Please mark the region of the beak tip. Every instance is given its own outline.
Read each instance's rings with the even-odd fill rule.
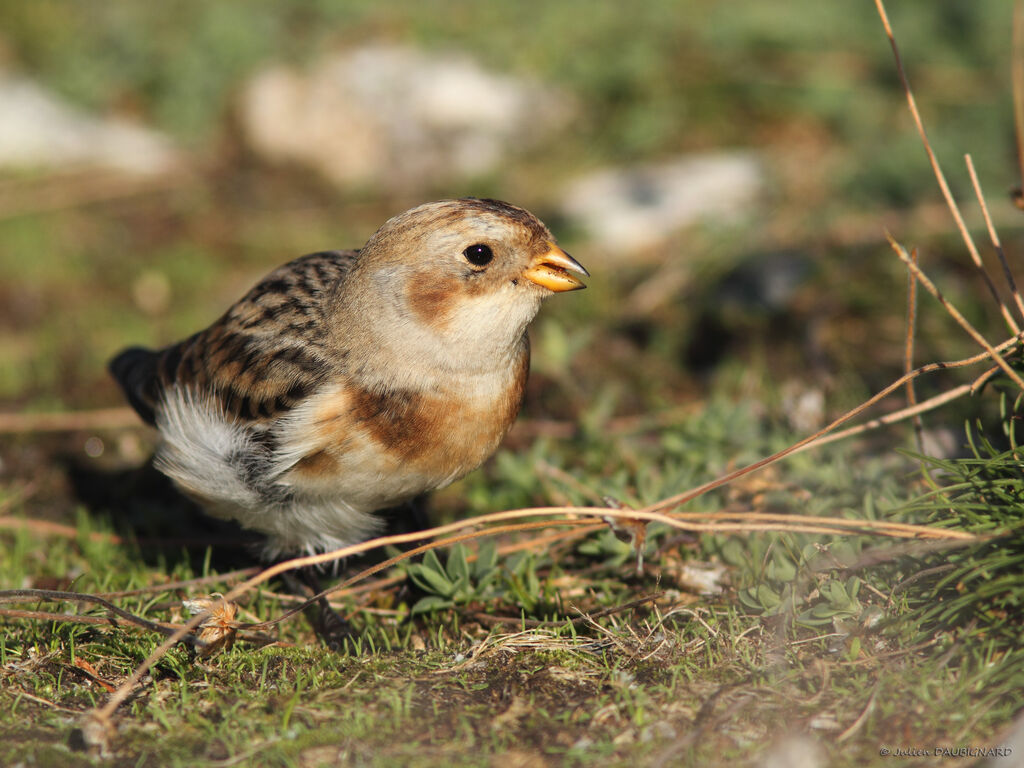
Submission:
[[[535,257],[530,267],[525,274],[525,278],[554,292],[563,292],[583,289],[587,286],[572,273],[589,277],[590,273],[570,255],[552,242],[548,242],[549,249],[544,253]]]

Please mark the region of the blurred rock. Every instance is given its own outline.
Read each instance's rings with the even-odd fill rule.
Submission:
[[[58,170],[62,172],[83,168],[100,167],[128,174],[153,175],[167,172],[177,165],[177,154],[171,141],[162,134],[124,119],[96,117],[64,101],[27,78],[0,74],[0,169],[25,170]]]
[[[680,587],[697,594],[708,595],[720,594],[723,590],[722,583],[726,577],[726,569],[723,565],[707,562],[687,562],[679,565],[678,569],[672,568],[674,578]]]
[[[782,402],[782,411],[785,413],[790,426],[796,433],[803,436],[811,434],[825,426],[826,411],[825,406],[825,392],[818,386],[807,386],[798,380],[791,380],[784,383],[781,388]]]
[[[570,184],[562,196],[561,209],[568,218],[583,229],[610,252],[630,253],[655,247],[683,228],[698,221],[728,221],[741,217],[765,187],[764,172],[756,156],[747,152],[727,152],[682,157],[655,164],[597,171]]]
[[[800,369],[801,376],[814,373],[815,380],[824,375],[827,365],[820,339],[823,314],[818,302],[813,298],[813,286],[818,267],[812,253],[796,250],[754,251],[744,254],[741,261],[715,280],[687,287],[691,297],[688,308],[696,318],[685,353],[686,365],[693,371],[709,371],[733,354],[745,354],[744,350],[757,348],[777,354],[781,364],[787,351],[799,351],[806,366]],[[788,403],[794,410],[794,428],[803,431],[815,420],[816,396],[812,394],[799,408],[803,413],[797,415],[797,401]]]
[[[135,305],[142,311],[152,316],[158,316],[164,314],[170,306],[171,298],[171,284],[166,274],[156,270],[146,270],[132,282],[131,291]]]
[[[464,56],[430,54],[403,47],[370,46],[325,58],[303,74],[277,64],[255,75],[244,88],[238,112],[246,144],[267,161],[297,163],[313,168],[337,185],[404,190],[435,187],[448,181],[490,172],[514,152],[541,141],[566,124],[572,110],[566,98],[542,86],[485,71]]]
[[[809,737],[801,735],[790,735],[776,742],[761,758],[759,764],[763,768],[819,768],[825,765],[825,754],[823,748],[814,740]]]
[[[949,427],[936,427],[923,430],[922,439],[923,443],[922,450],[923,454],[930,457],[944,460],[969,457],[972,453],[965,441],[964,431],[962,427],[953,428]]]

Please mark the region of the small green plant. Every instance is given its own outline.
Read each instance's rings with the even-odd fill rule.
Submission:
[[[800,624],[811,626],[823,626],[860,617],[863,612],[863,606],[856,598],[861,586],[861,580],[855,576],[850,576],[845,582],[839,579],[830,579],[818,587],[822,599],[800,614],[797,620]]]
[[[444,610],[456,606],[494,604],[502,602],[512,606],[509,610],[527,616],[548,617],[561,612],[557,610],[558,595],[549,578],[541,574],[541,569],[548,570],[551,565],[550,559],[528,552],[515,553],[499,562],[496,546],[493,541],[485,540],[474,557],[461,543],[452,548],[443,565],[435,550],[428,551],[421,563],[411,563],[403,566],[411,582],[426,594],[413,605],[411,613],[415,615]]]
[[[497,551],[493,540],[484,540],[476,554],[475,559],[471,559],[465,546],[460,543],[452,547],[443,566],[435,550],[428,551],[421,562],[406,564],[405,569],[411,581],[426,594],[412,606],[412,615],[426,613],[476,601],[481,601],[494,597],[494,585],[500,572],[497,566]]]
[[[933,473],[945,479],[945,485],[907,505],[920,516],[924,512],[932,521],[991,537],[968,547],[907,559],[903,566],[909,583],[904,595],[908,610],[895,625],[914,643],[942,634],[956,640],[956,657],[978,668],[992,668],[991,658],[999,658],[1000,687],[1011,682],[1024,686],[1024,653],[1019,642],[1024,626],[1024,470],[1014,428],[1022,413],[1022,395],[1012,399],[1005,394],[1001,397],[1002,433],[998,438],[988,437],[981,424],[968,425],[968,441],[974,457],[954,460],[926,459]]]
[[[823,627],[862,617],[865,607],[857,598],[862,582],[856,575],[845,579],[819,574],[816,587],[812,589],[810,577],[798,579],[798,573],[809,571],[811,560],[802,556],[798,564],[786,557],[778,554],[768,562],[759,582],[738,591],[739,601],[749,612],[767,617],[795,614],[796,624],[809,627]]]

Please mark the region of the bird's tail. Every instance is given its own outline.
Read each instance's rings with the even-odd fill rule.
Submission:
[[[155,425],[155,408],[159,398],[158,363],[160,356],[159,352],[139,347],[132,347],[121,352],[109,362],[108,369],[123,391],[129,403],[144,421],[151,425]]]

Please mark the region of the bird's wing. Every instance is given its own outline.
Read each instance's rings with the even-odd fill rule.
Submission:
[[[328,330],[325,304],[351,268],[357,251],[328,251],[303,256],[272,271],[210,327],[177,344],[156,351],[134,348],[126,350],[112,360],[109,369],[142,419],[154,424],[156,411],[169,387],[177,386],[189,390],[192,394],[219,403],[227,416],[247,423],[268,419],[295,406],[333,372],[335,365],[327,352]]]

